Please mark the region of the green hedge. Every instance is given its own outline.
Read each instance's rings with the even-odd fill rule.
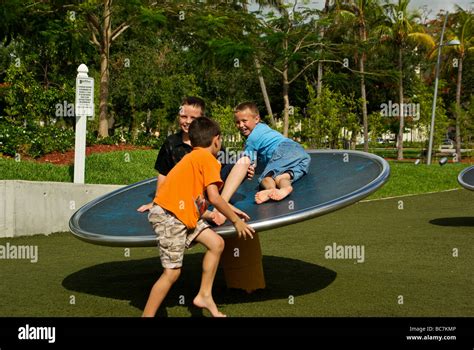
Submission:
[[[47,126],[31,125],[24,127],[7,123],[0,123],[0,152],[13,156],[17,154],[27,155],[34,158],[55,151],[64,152],[74,147],[74,133],[72,130],[52,125]]]
[[[15,156],[16,154],[25,155],[34,158],[56,151],[63,152],[73,149],[75,141],[75,134],[72,129],[55,125],[42,126],[38,125],[29,125],[25,127],[5,122],[0,122],[0,153],[6,155]],[[140,146],[147,146],[155,148],[159,148],[164,141],[165,137],[158,138],[145,133],[140,133],[133,139],[129,133],[123,133],[117,132],[113,135],[99,140],[96,135],[92,133],[88,133],[86,137],[86,142],[88,146],[96,144],[105,144],[109,145],[118,144],[130,144]]]

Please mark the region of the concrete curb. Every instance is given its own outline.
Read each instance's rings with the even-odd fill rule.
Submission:
[[[0,180],[0,227],[0,238],[35,235],[69,231],[68,223],[70,218],[75,211],[90,201],[100,196],[122,187],[118,185],[106,185],[78,184],[58,182],[45,182],[14,180]]]

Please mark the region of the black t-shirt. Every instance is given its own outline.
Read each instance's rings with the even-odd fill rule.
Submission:
[[[161,147],[155,163],[155,168],[161,175],[166,176],[169,172],[186,154],[191,152],[193,148],[189,145],[183,142],[182,137],[182,131],[177,133],[169,136],[165,141]]]
[[[170,135],[165,141],[161,147],[156,160],[154,169],[155,168],[161,175],[166,176],[171,170],[186,154],[191,152],[193,148],[189,145],[183,142],[182,137],[182,130],[180,132]],[[224,182],[232,168],[233,164],[226,159],[226,157],[221,157],[221,177]],[[224,146],[222,146],[221,150],[225,155],[226,150]]]

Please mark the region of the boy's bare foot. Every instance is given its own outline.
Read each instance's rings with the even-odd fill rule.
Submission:
[[[193,303],[196,307],[203,308],[207,309],[211,314],[214,317],[227,317],[226,315],[220,312],[217,308],[217,306],[212,298],[212,296],[207,297],[203,297],[203,296],[198,295],[194,298]]]
[[[255,201],[258,205],[267,201],[271,198],[270,195],[277,189],[269,189],[267,190],[263,190],[256,193],[255,197]]]
[[[279,201],[283,199],[289,195],[293,190],[293,189],[290,185],[289,187],[285,187],[280,189],[276,189],[268,196],[272,199],[276,201]]]
[[[225,223],[225,222],[227,218],[221,213],[216,209],[214,209],[212,213],[212,220],[215,224],[219,226]]]

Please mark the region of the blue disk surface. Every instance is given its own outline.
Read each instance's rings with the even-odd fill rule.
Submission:
[[[251,218],[249,224],[259,232],[305,220],[328,213],[354,203],[375,191],[387,181],[390,173],[389,165],[384,159],[372,154],[356,151],[334,150],[308,151],[311,156],[311,166],[309,174],[293,184],[294,190],[287,198],[278,202],[271,201],[258,205],[254,201],[255,194],[258,190],[257,175],[250,181],[246,180],[239,188],[232,198],[231,203],[248,214]],[[155,194],[156,178],[151,178],[125,187],[98,198],[82,207],[71,217],[69,225],[72,232],[78,238],[94,244],[113,246],[156,246],[156,236],[147,218],[147,213],[139,213],[136,209],[142,204],[151,202]],[[223,236],[235,235],[234,227],[227,223],[213,229]]]

